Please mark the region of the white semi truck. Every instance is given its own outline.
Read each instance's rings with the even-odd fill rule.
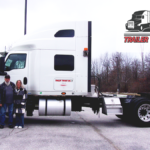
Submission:
[[[8,73],[11,77],[11,81],[16,82],[19,78],[23,83],[28,92],[28,96],[26,108],[27,114],[28,116],[32,116],[35,108],[39,111],[39,116],[67,116],[71,115],[71,111],[82,111],[82,107],[90,107],[93,111],[98,113],[101,107],[102,109],[102,113],[106,114],[110,114],[121,115],[118,117],[123,117],[130,118],[137,123],[148,124],[150,123],[150,97],[148,94],[144,94],[140,97],[120,98],[113,96],[109,96],[103,95],[100,91],[100,86],[91,85],[91,57],[92,21],[85,21],[81,22],[67,22],[55,24],[52,25],[48,28],[41,31],[36,32],[33,34],[25,35],[21,40],[14,44],[5,56],[0,58],[0,83],[4,82],[4,75]],[[100,81],[99,77],[97,81]]]

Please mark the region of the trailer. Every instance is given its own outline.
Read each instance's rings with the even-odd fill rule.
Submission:
[[[11,81],[15,83],[17,80],[21,80],[28,93],[28,97],[26,107],[27,116],[33,116],[33,111],[38,110],[40,116],[70,116],[72,111],[82,111],[82,107],[90,107],[94,113],[99,113],[101,108],[103,114],[110,115],[114,114],[121,118],[130,118],[137,124],[148,125],[150,122],[150,97],[147,93],[140,96],[136,96],[120,97],[102,94],[100,90],[100,80],[97,76],[98,85],[91,85],[91,56],[92,50],[91,46],[92,42],[92,21],[80,21],[78,22],[65,22],[53,24],[47,28],[25,36],[13,45],[6,55],[0,58],[0,83],[4,82],[4,75],[9,74],[11,78]]]
[[[129,19],[125,25],[126,29],[130,31],[130,30],[134,30],[143,31],[148,28],[150,27],[150,11],[146,10],[141,10],[143,11],[137,11],[132,14],[132,18],[130,20]]]

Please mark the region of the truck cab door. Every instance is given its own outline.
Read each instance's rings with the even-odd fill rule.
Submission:
[[[17,79],[18,80],[21,80],[23,85],[24,85],[25,88],[27,88],[28,82],[28,75],[27,77],[28,73],[28,52],[18,52],[14,51],[16,52],[12,52],[7,55],[5,61],[5,72],[10,75],[10,81],[16,84]]]

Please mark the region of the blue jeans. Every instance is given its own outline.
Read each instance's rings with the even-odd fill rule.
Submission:
[[[2,104],[1,111],[1,125],[5,125],[5,120],[6,110],[8,106],[9,120],[9,125],[13,125],[13,104]]]
[[[2,115],[1,110],[1,106],[0,109],[0,126],[1,124],[1,117]]]
[[[24,114],[17,114],[16,112],[16,126],[20,126],[24,127]]]

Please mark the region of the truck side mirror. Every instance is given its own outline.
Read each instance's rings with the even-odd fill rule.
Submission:
[[[4,63],[5,57],[0,57],[0,75],[6,75],[8,73],[4,72],[5,62]]]

